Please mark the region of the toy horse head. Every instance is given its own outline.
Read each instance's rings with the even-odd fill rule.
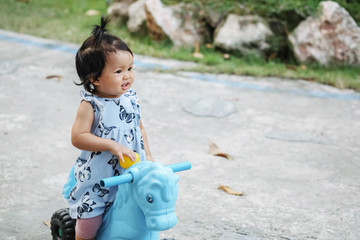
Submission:
[[[174,211],[177,198],[178,188],[177,184],[179,177],[169,168],[165,167],[160,163],[155,163],[145,162],[129,171],[132,173],[134,178],[133,182],[136,186],[136,190],[134,193],[134,198],[144,214],[147,228],[154,231],[162,231],[170,228],[176,225],[177,219]]]
[[[190,169],[192,165],[188,162],[184,162],[165,166],[158,162],[152,162],[144,161],[133,165],[133,166],[126,170],[123,175],[101,180],[101,185],[105,187],[117,185],[125,183],[130,183],[125,186],[119,186],[119,191],[122,187],[127,194],[118,193],[116,200],[119,207],[113,206],[116,208],[121,208],[123,204],[127,204],[130,201],[141,209],[146,226],[150,231],[161,231],[166,230],[176,225],[177,219],[174,210],[177,198],[178,188],[178,184],[177,184],[179,177],[174,172]]]

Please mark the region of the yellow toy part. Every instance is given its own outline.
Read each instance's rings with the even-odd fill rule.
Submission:
[[[140,162],[140,158],[139,154],[135,152],[136,156],[136,161],[132,162],[134,161],[131,161],[131,159],[125,155],[123,155],[124,161],[126,162],[122,162],[120,159],[120,166],[125,169],[129,168],[131,166],[136,163]]]

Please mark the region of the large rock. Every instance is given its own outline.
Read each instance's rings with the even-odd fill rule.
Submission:
[[[207,35],[202,21],[196,18],[196,14],[197,9],[192,5],[186,4],[180,4],[168,7],[162,4],[161,0],[147,0],[145,4],[146,18],[148,31],[151,37],[160,41],[165,36],[169,37],[175,46],[194,46],[195,41],[196,42],[202,43]]]
[[[128,10],[129,6],[136,0],[116,0],[118,1],[113,1],[113,2],[109,8],[108,7],[107,13],[112,16],[123,18],[127,18],[128,16]]]
[[[331,63],[344,64],[349,64],[360,65],[360,29],[354,20],[345,9],[341,7],[338,3],[330,1],[324,1],[319,4],[318,16],[314,17],[309,17],[298,26],[288,38],[293,46],[295,57],[301,62],[310,62],[315,61],[326,66]]]
[[[128,9],[128,17],[127,26],[129,31],[134,33],[140,31],[143,24],[146,20],[145,4],[146,0],[140,0],[131,4]]]
[[[215,46],[227,51],[240,51],[243,55],[251,54],[262,55],[263,51],[267,49],[269,45],[266,41],[268,37],[272,36],[273,34],[265,21],[261,18],[257,16],[241,16],[233,14],[229,14],[223,24],[218,26],[215,31],[214,44]]]
[[[217,27],[226,16],[226,12],[221,14],[208,6],[207,5],[203,11],[199,11],[199,16],[205,19],[205,20],[210,27],[214,29]]]

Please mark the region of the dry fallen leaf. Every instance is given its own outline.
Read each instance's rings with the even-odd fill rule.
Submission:
[[[228,186],[224,185],[222,185],[217,188],[223,190],[226,192],[226,193],[238,196],[242,196],[244,194],[241,192],[237,192],[233,190]]]
[[[18,2],[29,3],[31,1],[27,0],[15,0]]]
[[[47,78],[45,79],[51,79],[56,78],[58,82],[62,80],[61,79],[64,77],[60,75],[49,75],[45,77]]]
[[[221,151],[217,145],[215,143],[211,142],[210,143],[210,154],[217,156],[223,157],[228,159],[231,160],[233,159],[227,154]]]
[[[43,221],[43,224],[50,227],[51,226],[50,221]]]

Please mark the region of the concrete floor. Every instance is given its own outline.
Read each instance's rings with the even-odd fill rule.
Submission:
[[[175,70],[176,68],[193,65],[176,61],[155,59],[142,56],[135,56],[137,68],[134,88],[138,93],[141,103],[143,120],[149,136],[150,146],[156,160],[168,164],[188,160],[194,165],[191,170],[179,173],[179,194],[176,210],[179,222],[174,228],[161,233],[161,238],[222,240],[243,239],[290,239],[357,240],[360,236],[360,94],[300,80],[200,74]],[[47,40],[0,30],[0,100],[3,106],[0,111],[0,191],[0,239],[8,240],[41,239],[51,239],[49,228],[42,223],[49,220],[53,212],[66,206],[66,201],[62,198],[61,191],[69,170],[80,152],[70,144],[70,132],[80,99],[79,92],[81,88],[72,83],[78,79],[74,67],[74,55],[79,46]],[[236,112],[221,118],[195,116],[182,108],[183,103],[195,97],[221,99],[235,105]],[[232,156],[233,160],[212,156],[209,152],[209,141],[214,142],[225,152]],[[221,185],[229,185],[233,190],[244,192],[244,196],[234,196],[217,189]],[[160,73],[157,68],[174,69],[173,73]],[[48,75],[60,75],[60,79],[55,78],[47,79]]]

